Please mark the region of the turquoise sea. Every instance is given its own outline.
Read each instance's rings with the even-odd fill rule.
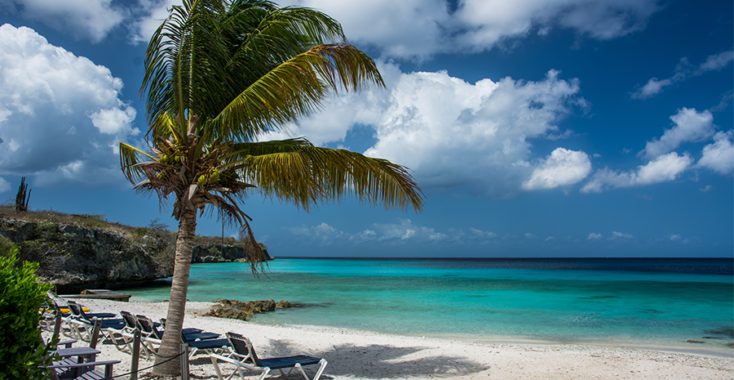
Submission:
[[[188,299],[192,301],[211,301],[218,298],[244,300],[266,299],[285,300],[304,306],[256,316],[256,322],[269,324],[326,326],[407,335],[434,336],[503,341],[537,341],[666,347],[695,351],[714,351],[734,357],[734,259],[383,259],[278,259],[270,263],[264,275],[254,278],[247,263],[192,264]],[[133,295],[132,301],[161,301],[169,297],[169,287],[161,286],[124,290]],[[690,343],[687,339],[705,343]]]

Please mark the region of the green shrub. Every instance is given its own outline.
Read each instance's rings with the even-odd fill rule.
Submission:
[[[8,257],[10,256],[12,251],[15,247],[15,245],[8,239],[2,236],[0,236],[0,256],[4,257]]]
[[[0,362],[3,368],[0,372],[0,380],[11,379],[41,379],[46,377],[46,371],[42,366],[48,363],[49,346],[44,345],[40,335],[39,323],[41,316],[39,312],[39,307],[45,300],[47,291],[51,289],[50,285],[38,281],[36,273],[39,263],[24,262],[22,266],[18,268],[17,249],[13,249],[9,256],[0,256],[0,332]]]

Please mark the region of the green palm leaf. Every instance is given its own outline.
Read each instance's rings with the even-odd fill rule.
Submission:
[[[247,88],[235,98],[214,118],[209,122],[212,136],[223,136],[229,139],[237,137],[252,141],[260,134],[275,129],[280,129],[284,125],[310,113],[319,108],[329,89],[337,90],[340,86],[345,89],[359,90],[364,82],[371,82],[385,86],[373,60],[351,45],[333,44],[317,46],[283,63],[270,71]]]
[[[409,205],[418,211],[422,208],[422,193],[406,168],[382,159],[367,157],[361,154],[345,150],[316,147],[304,139],[292,139],[288,140],[237,144],[232,147],[239,149],[229,156],[234,159],[225,166],[242,170],[247,181],[254,183],[264,195],[291,202],[307,210],[319,203],[332,200],[341,201],[344,197],[353,196],[360,201],[373,205],[382,204],[387,208],[406,209]]]
[[[142,156],[147,156],[147,157],[157,161],[157,158],[137,148],[121,142],[119,145],[120,162],[123,173],[130,182],[134,184],[145,176],[145,172],[138,164],[142,162],[145,158]]]

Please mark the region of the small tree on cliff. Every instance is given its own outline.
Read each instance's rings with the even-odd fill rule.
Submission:
[[[121,169],[138,191],[157,193],[161,200],[174,196],[173,215],[179,222],[173,278],[165,334],[156,360],[157,364],[179,352],[197,213],[219,208],[225,220],[241,227],[240,236],[254,271],[264,261],[263,252],[250,229],[249,218],[238,206],[251,191],[293,203],[307,210],[316,204],[352,195],[361,201],[390,208],[413,208],[419,212],[423,201],[420,189],[404,167],[385,160],[366,157],[354,152],[316,147],[303,138],[258,142],[257,136],[270,131],[276,131],[317,109],[332,89],[359,90],[365,82],[385,86],[373,60],[353,46],[346,43],[340,24],[323,13],[311,9],[294,7],[278,8],[273,2],[258,0],[183,0],[183,6],[173,6],[170,15],[155,32],[148,46],[145,62],[146,70],[141,92],[147,93],[147,115],[150,128],[146,137],[150,149],[140,149],[120,143]],[[177,359],[156,367],[157,374],[174,375],[180,371]]]

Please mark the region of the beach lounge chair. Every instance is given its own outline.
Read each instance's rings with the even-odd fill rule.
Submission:
[[[156,325],[148,316],[138,315],[136,317],[138,325],[141,329],[141,333],[145,336],[149,336],[160,340],[165,332],[158,330]],[[204,332],[199,329],[183,329],[182,332],[185,338],[184,342],[189,341],[208,340],[220,338],[220,334],[208,332]]]
[[[126,325],[122,319],[101,319],[99,320],[95,319],[89,320],[84,318],[70,317],[66,317],[65,321],[71,332],[65,334],[75,339],[86,341],[90,341],[92,337],[95,321],[100,321],[100,332],[105,339],[110,339],[109,332],[110,329],[118,330],[123,328]]]
[[[132,353],[132,345],[134,338],[134,333],[136,329],[138,329],[135,317],[130,313],[126,311],[121,311],[120,314],[124,323],[123,325],[119,326],[106,327],[103,331],[104,337],[108,340],[112,342],[119,351],[128,353]],[[144,353],[147,359],[147,351],[144,351]]]
[[[107,333],[108,329],[122,329],[125,325],[125,321],[119,318],[113,319],[117,315],[112,313],[86,313],[80,305],[70,299],[67,303],[71,311],[72,316],[67,319],[67,323],[71,330],[73,337],[82,340],[89,341],[91,337],[92,329],[94,325],[94,319],[101,319],[101,332],[106,339],[110,339]]]
[[[181,336],[181,342],[189,345],[189,357],[192,357],[200,351],[209,354],[218,352],[222,353],[226,351],[229,344],[228,339],[216,339],[221,335],[216,333],[204,332],[199,329],[183,329]],[[164,332],[159,331],[151,319],[142,315],[137,315],[135,318],[137,322],[137,326],[141,329],[143,347],[147,351],[146,355],[155,354],[161,343]]]
[[[189,356],[190,358],[200,351],[202,351],[207,354],[212,354],[228,352],[228,347],[230,347],[230,343],[228,339],[213,339],[199,340],[195,341],[186,339],[187,335],[181,334],[182,342],[187,344],[189,347]]]
[[[73,316],[87,320],[90,320],[94,318],[101,319],[107,319],[114,318],[118,315],[111,313],[85,313],[84,308],[74,301],[68,299],[67,303],[70,309]]]
[[[185,328],[181,331],[185,334],[192,334],[199,333],[203,332],[203,330],[195,328]],[[161,323],[160,325],[165,331],[166,319],[166,318],[162,318],[160,319]],[[158,324],[155,325],[158,326]]]
[[[217,353],[222,354],[226,352],[230,344],[227,339],[213,339],[197,341],[186,341],[182,334],[182,343],[186,343],[188,346],[189,354],[189,358],[191,358],[198,353],[201,352],[211,355]],[[143,347],[146,352],[146,356],[149,357],[157,353],[157,351],[161,343],[161,339],[152,337],[140,337],[142,338],[141,342]]]
[[[304,366],[320,364],[312,380],[318,380],[322,374],[327,364],[326,359],[302,355],[296,356],[260,359],[257,355],[252,344],[249,339],[236,333],[228,332],[226,335],[231,345],[232,353],[230,357],[226,357],[215,354],[210,354],[210,358],[213,364],[219,380],[224,380],[218,362],[220,361],[232,364],[236,366],[236,371],[226,379],[232,378],[238,372],[242,380],[245,380],[245,370],[249,370],[262,372],[258,380],[262,380],[268,375],[270,371],[276,369],[280,372],[281,376],[285,374],[283,370],[288,368],[288,374],[297,369],[303,375],[306,380],[310,380],[303,368]]]

